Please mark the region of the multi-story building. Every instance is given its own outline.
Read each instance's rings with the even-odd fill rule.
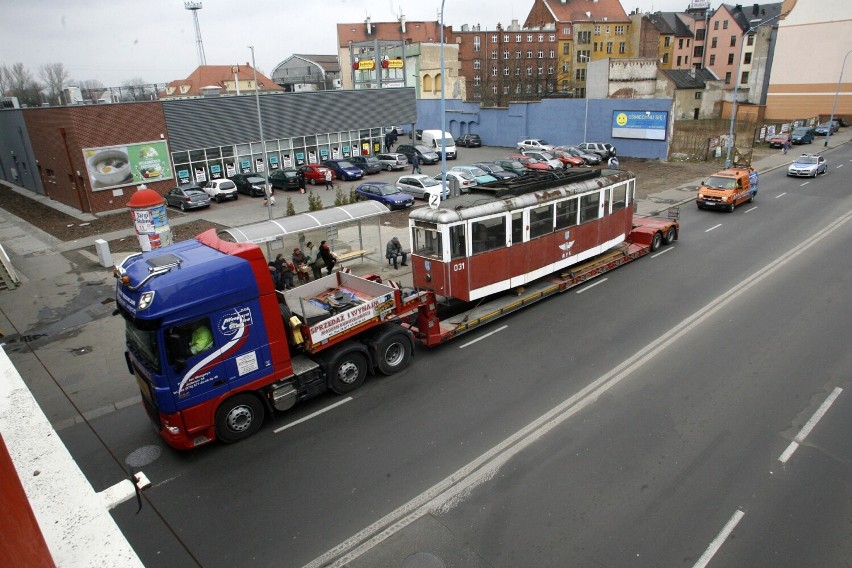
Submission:
[[[340,71],[340,66],[337,55],[304,55],[294,54],[277,65],[272,72],[272,80],[286,91],[294,92],[328,90],[332,90],[341,88]]]
[[[255,85],[255,70],[247,63],[243,65],[206,65],[197,67],[189,77],[169,82],[158,98],[163,100],[193,98],[209,95],[216,95],[225,94],[230,95],[254,93]],[[258,90],[262,92],[283,92],[283,88],[261,73],[257,71],[256,76]]]

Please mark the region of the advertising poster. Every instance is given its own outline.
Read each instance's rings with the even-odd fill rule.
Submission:
[[[343,157],[345,158],[350,157],[350,146],[346,145],[344,145],[342,150],[343,152]]]
[[[226,162],[225,166],[226,170],[226,177],[230,177],[236,174],[236,168],[233,162]]]
[[[144,183],[150,181],[174,179],[169,158],[168,144],[164,141],[152,141],[138,144],[83,149],[84,160],[93,191]]]
[[[297,152],[296,155],[296,165],[299,166],[305,165],[305,156],[304,152]]]
[[[662,141],[666,140],[668,112],[662,111],[623,111],[615,110],[612,115],[612,137]]]
[[[370,153],[370,143],[368,142],[363,142],[361,145],[361,151],[362,155],[369,155]]]
[[[265,171],[265,164],[263,158],[256,158],[255,161],[256,172],[261,173]]]
[[[211,164],[210,169],[211,179],[222,179],[222,169],[220,164]]]
[[[190,183],[191,179],[190,178],[190,169],[182,169],[177,171],[177,175],[179,184],[185,184]]]
[[[240,163],[240,173],[251,173],[251,162],[248,160],[241,160]]]
[[[270,170],[275,170],[279,169],[279,161],[278,156],[274,155],[270,155],[268,159],[269,166]]]
[[[285,154],[282,156],[283,162],[284,169],[285,168],[291,168],[292,166],[292,160],[289,154]]]
[[[200,185],[207,181],[206,170],[202,167],[195,167],[194,171],[196,183]]]
[[[316,164],[317,162],[317,155],[315,150],[311,150],[308,154],[308,159],[310,164]]]
[[[339,159],[340,157],[340,149],[336,146],[332,148],[332,158],[335,159]]]
[[[139,209],[131,211],[134,221],[135,230],[142,250],[147,251],[153,250],[167,245],[172,244],[172,236],[168,221],[165,202],[163,204],[150,209]]]
[[[328,149],[326,148],[321,148],[320,151],[320,159],[324,161],[328,159],[329,155]]]

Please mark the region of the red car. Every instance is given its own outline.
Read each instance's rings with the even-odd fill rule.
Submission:
[[[549,152],[551,154],[562,162],[564,167],[568,168],[572,168],[584,166],[585,162],[582,158],[573,156],[566,152],[561,150],[556,149]]]
[[[535,171],[546,171],[551,169],[549,165],[545,163],[537,161],[538,160],[522,154],[507,155],[506,158],[519,162],[526,168]]]
[[[777,134],[771,137],[767,140],[770,148],[782,148],[789,140],[791,143],[791,135],[788,133],[781,134]]]
[[[328,168],[319,164],[308,164],[299,167],[298,169],[303,172],[306,182],[312,185],[321,184],[325,184],[325,172],[328,171]],[[332,179],[336,178],[333,174]]]

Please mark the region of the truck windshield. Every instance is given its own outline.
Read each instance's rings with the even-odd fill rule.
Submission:
[[[712,176],[706,180],[704,185],[709,188],[724,189],[735,189],[735,180],[731,178]]]
[[[140,359],[141,362],[150,370],[154,372],[160,372],[160,362],[159,349],[156,332],[152,331],[145,331],[138,328],[130,321],[126,321],[126,339],[129,350]]]

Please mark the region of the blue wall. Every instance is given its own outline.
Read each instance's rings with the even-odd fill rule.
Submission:
[[[655,159],[667,158],[672,125],[672,99],[588,99],[554,98],[531,103],[511,103],[508,108],[480,108],[479,104],[453,100],[445,100],[447,130],[457,137],[466,133],[476,133],[480,135],[485,145],[514,147],[518,141],[528,138],[543,138],[554,145],[569,144],[578,144],[584,141],[584,126],[588,101],[588,118],[585,141],[594,142],[608,142],[615,145],[620,156]],[[611,120],[613,110],[665,111],[669,113],[667,140],[658,141],[612,138]],[[417,129],[440,129],[440,100],[417,99]]]

